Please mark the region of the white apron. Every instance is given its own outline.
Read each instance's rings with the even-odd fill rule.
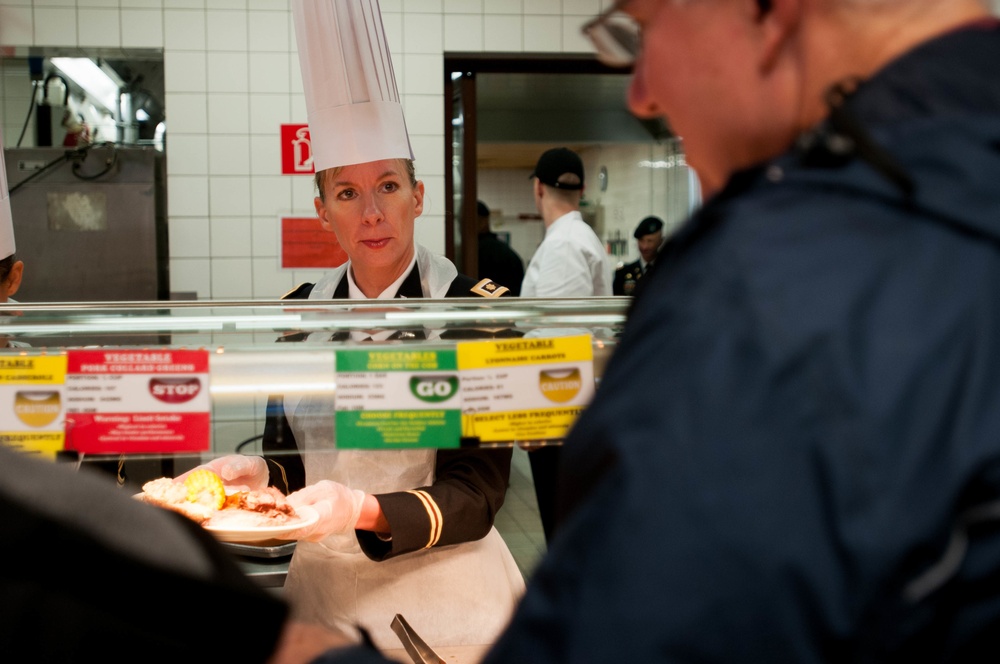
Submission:
[[[482,540],[414,552],[380,562],[372,561],[360,550],[354,533],[330,536],[318,543],[300,542],[292,558],[284,590],[297,618],[317,622],[352,634],[358,624],[366,629],[379,649],[398,649],[403,645],[389,627],[395,614],[400,613],[431,647],[491,644],[506,625],[524,590],[524,581],[509,550],[495,528]],[[285,412],[303,457],[308,484],[327,478],[367,493],[385,493],[430,485],[434,478],[436,450],[375,451],[334,449],[334,400],[328,395],[285,399]],[[417,259],[426,294],[441,298],[457,272],[451,263],[418,247]],[[339,278],[320,281],[310,297],[329,298]]]

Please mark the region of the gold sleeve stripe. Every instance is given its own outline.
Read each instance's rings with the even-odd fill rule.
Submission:
[[[428,542],[424,548],[432,548],[439,540],[441,535],[443,524],[443,517],[438,507],[430,495],[424,491],[416,490],[407,491],[415,496],[423,502],[424,507],[427,512],[430,523],[430,536]]]
[[[471,292],[484,297],[499,297],[508,291],[508,288],[497,284],[490,279],[484,278],[469,290]]]

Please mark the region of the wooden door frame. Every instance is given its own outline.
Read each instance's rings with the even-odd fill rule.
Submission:
[[[468,243],[465,239],[477,237],[476,203],[478,199],[477,184],[478,170],[476,140],[468,140],[469,136],[476,137],[477,121],[476,104],[476,73],[619,74],[627,73],[628,69],[612,68],[602,64],[592,54],[448,52],[444,54],[445,126],[445,254],[462,273],[471,276],[478,274],[478,254],[469,247],[477,247],[477,242]],[[461,94],[464,106],[463,122],[466,139],[463,143],[462,162],[462,208],[459,212],[461,243],[456,243],[454,202],[455,186],[453,170],[454,150],[452,144],[452,109],[456,94]],[[451,72],[462,72],[462,76],[453,80]],[[461,256],[457,255],[457,244],[461,246]]]

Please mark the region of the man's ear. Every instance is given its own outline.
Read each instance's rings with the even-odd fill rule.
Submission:
[[[23,261],[18,260],[14,262],[9,272],[6,285],[7,295],[9,297],[13,296],[18,290],[23,278],[23,270],[24,266]]]
[[[767,72],[774,67],[781,53],[797,30],[801,19],[803,0],[753,0],[757,14],[756,19],[763,34],[763,48],[760,63],[761,71]]]

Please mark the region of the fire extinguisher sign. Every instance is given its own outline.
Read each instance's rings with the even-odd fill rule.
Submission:
[[[314,167],[309,128],[307,124],[281,124],[281,136],[282,174],[291,175],[310,175],[315,172]]]

